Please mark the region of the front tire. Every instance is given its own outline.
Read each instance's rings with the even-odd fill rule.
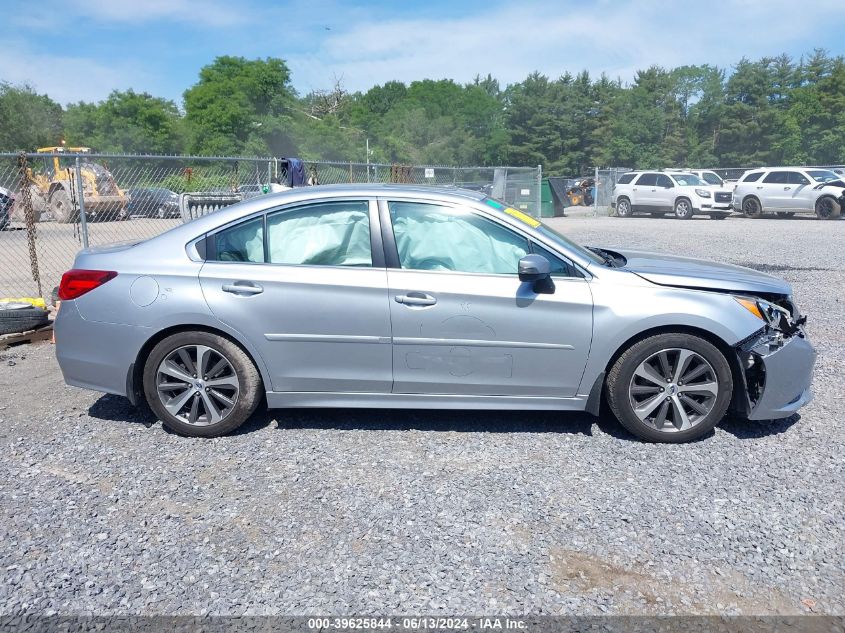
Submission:
[[[656,335],[635,343],[618,358],[608,375],[606,386],[608,404],[619,422],[634,435],[651,442],[676,443],[691,441],[708,433],[725,414],[731,400],[733,384],[730,366],[722,353],[711,343],[695,335],[676,333]]]
[[[49,207],[56,222],[63,223],[73,223],[79,218],[79,211],[72,204],[69,196],[65,189],[59,188],[54,191],[50,196],[49,203]]]
[[[674,209],[674,214],[676,218],[683,220],[688,220],[692,218],[694,214],[694,210],[690,201],[685,198],[680,198],[675,202]]]
[[[841,213],[841,207],[835,199],[829,196],[823,196],[818,199],[815,204],[815,212],[818,218],[825,220],[838,218]]]
[[[261,397],[261,378],[252,360],[239,346],[224,337],[206,332],[181,332],[165,338],[153,348],[144,366],[143,381],[144,393],[149,406],[167,428],[181,435],[197,437],[214,437],[226,434],[240,427],[256,409]]]

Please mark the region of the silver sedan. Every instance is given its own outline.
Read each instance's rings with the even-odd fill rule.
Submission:
[[[185,435],[209,437],[231,432],[246,421],[263,397],[269,407],[354,407],[587,411],[597,416],[603,400],[625,428],[649,441],[684,442],[705,434],[728,412],[753,420],[788,417],[809,401],[814,354],[788,284],[777,278],[738,266],[618,249],[581,247],[530,216],[480,193],[453,189],[382,185],[352,185],[302,188],[252,199],[197,219],[144,242],[83,250],[60,284],[61,307],[55,324],[57,355],[66,383],[146,402],[168,428]]]

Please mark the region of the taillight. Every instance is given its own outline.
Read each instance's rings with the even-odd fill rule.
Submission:
[[[70,300],[75,299],[104,284],[117,276],[117,272],[111,271],[73,269],[63,274],[58,291],[58,299],[63,300]]]

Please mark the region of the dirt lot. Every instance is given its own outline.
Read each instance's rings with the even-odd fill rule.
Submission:
[[[845,613],[845,418],[843,414],[845,222],[802,220],[706,220],[567,218],[551,222],[583,243],[660,250],[742,264],[779,274],[793,283],[819,355],[814,382],[815,400],[792,419],[754,424],[727,418],[704,440],[681,446],[647,445],[625,434],[612,419],[570,414],[310,410],[261,412],[235,436],[203,441],[170,435],[148,414],[132,409],[124,399],[65,387],[49,344],[0,351],[0,504],[0,613],[244,614],[503,613],[512,614]]]

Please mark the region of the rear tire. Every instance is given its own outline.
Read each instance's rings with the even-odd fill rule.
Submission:
[[[742,204],[742,211],[746,217],[756,219],[761,217],[763,212],[762,207],[758,199],[754,197],[747,197]]]
[[[731,369],[723,354],[711,343],[695,335],[679,333],[668,333],[655,335],[635,343],[617,359],[607,377],[606,390],[608,404],[619,422],[634,435],[651,442],[682,443],[701,437],[708,432],[724,417],[731,400],[733,385]]]
[[[633,216],[633,211],[632,206],[628,198],[622,197],[617,202],[616,209],[616,213],[618,217],[626,218]]]
[[[230,433],[242,425],[255,410],[261,399],[261,380],[258,370],[244,350],[230,340],[218,335],[205,332],[180,332],[162,340],[152,350],[145,363],[143,375],[144,393],[149,406],[167,428],[181,435],[196,437],[214,437]]]
[[[674,214],[677,219],[688,220],[692,218],[694,214],[694,210],[689,199],[685,198],[680,198],[675,202],[674,209]]]

